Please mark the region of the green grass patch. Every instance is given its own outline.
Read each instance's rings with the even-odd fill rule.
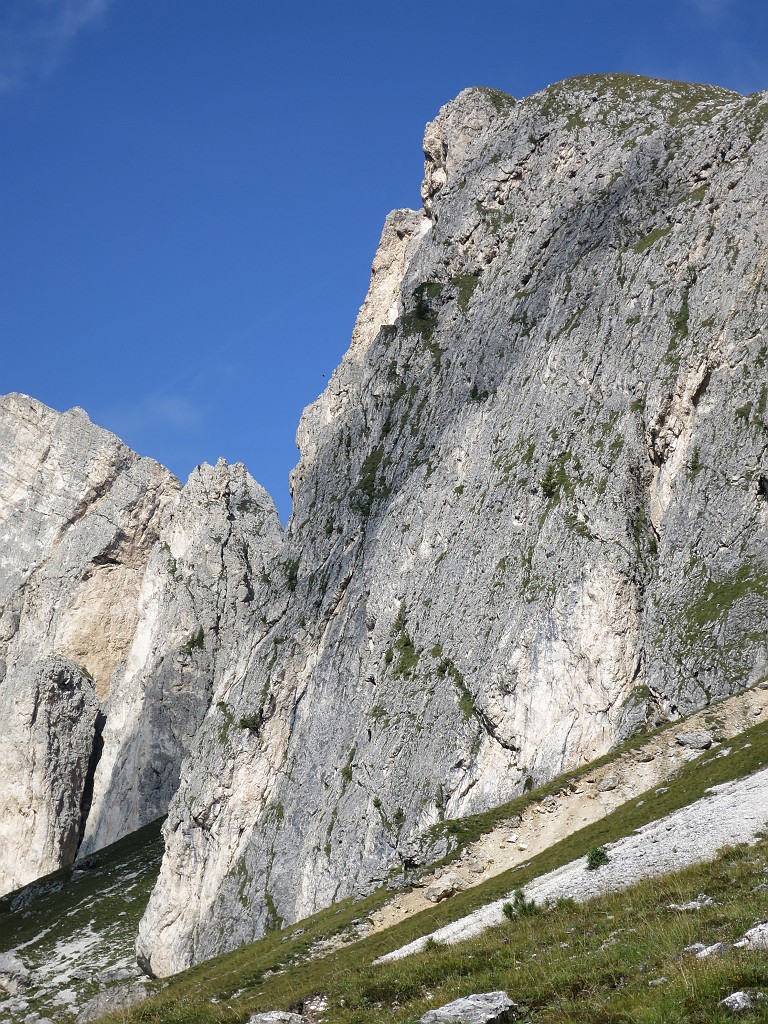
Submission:
[[[479,278],[474,275],[460,275],[452,279],[452,283],[456,290],[456,295],[457,303],[462,312],[466,313],[475,290],[479,283]]]
[[[638,240],[633,246],[634,252],[641,254],[648,250],[653,244],[670,233],[671,229],[671,224],[663,228],[655,228],[649,233]]]
[[[190,655],[195,650],[200,649],[204,649],[204,631],[201,625],[198,630],[183,644],[181,649],[185,654]]]
[[[686,634],[692,643],[701,636],[701,631],[711,624],[726,617],[738,602],[746,598],[753,597],[768,599],[768,569],[752,561],[745,563],[729,575],[707,581],[700,595],[684,612]]]
[[[385,499],[390,494],[390,487],[387,483],[384,474],[389,461],[385,454],[383,445],[378,445],[367,455],[362,464],[354,495],[356,506],[363,512],[369,511],[374,502]]]

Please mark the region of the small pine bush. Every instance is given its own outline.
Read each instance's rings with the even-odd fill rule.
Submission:
[[[516,917],[521,916],[533,916],[541,912],[541,907],[538,906],[534,900],[526,900],[523,891],[519,889],[514,892],[513,897],[511,902],[505,902],[502,906],[502,912],[508,919],[512,920]]]
[[[596,870],[609,862],[609,857],[605,847],[599,846],[590,850],[587,856],[587,862],[586,864],[587,870]]]

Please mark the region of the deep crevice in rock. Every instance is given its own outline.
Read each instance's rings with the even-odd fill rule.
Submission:
[[[103,732],[106,721],[106,715],[99,710],[95,718],[93,742],[80,804],[80,819],[77,849],[75,859],[82,844],[93,799],[95,773],[103,751]]]

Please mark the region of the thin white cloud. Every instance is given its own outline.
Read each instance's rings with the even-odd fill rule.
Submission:
[[[121,437],[142,436],[150,431],[164,430],[172,434],[184,434],[199,425],[203,418],[203,411],[186,397],[163,394],[150,394],[131,406],[119,406],[100,410],[96,421]]]
[[[114,0],[1,0],[0,5],[0,93],[12,93],[47,78],[56,71],[76,37],[82,30],[102,17]]]
[[[734,0],[689,0],[697,12],[708,19],[718,19],[728,12],[734,5]]]

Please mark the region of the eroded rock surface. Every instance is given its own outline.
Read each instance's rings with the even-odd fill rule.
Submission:
[[[83,805],[99,708],[93,685],[72,662],[60,657],[52,657],[25,666],[13,674],[13,687],[0,687],[0,720],[3,725],[3,740],[0,746],[0,847],[0,892],[10,891],[22,880],[34,878],[72,862],[79,844],[85,809]]]
[[[71,862],[77,853],[96,850],[164,814],[178,783],[180,764],[219,686],[226,686],[228,664],[236,665],[267,627],[262,613],[270,563],[280,549],[282,532],[272,501],[240,465],[199,466],[183,489],[165,468],[139,456],[77,409],[61,414],[24,395],[0,397],[0,700],[4,730],[0,745],[0,763],[8,780],[0,796],[0,895]]]
[[[270,567],[282,543],[282,530],[272,500],[240,464],[229,466],[222,460],[214,467],[203,465],[194,470],[173,507],[171,515],[151,553],[138,598],[139,622],[125,662],[105,708],[104,751],[96,771],[94,800],[81,852],[96,850],[164,814],[177,787],[181,757],[188,750],[213,700],[224,695],[232,674],[242,670],[252,648],[267,631],[266,611]]]
[[[294,507],[278,572],[272,572],[267,631],[232,671],[226,696],[211,709],[195,741],[167,822],[165,863],[139,933],[139,956],[156,974],[170,973],[371,886],[437,848],[428,829],[442,818],[483,810],[610,748],[630,732],[760,681],[767,675],[768,533],[766,266],[767,94],[744,98],[725,90],[612,75],[573,79],[521,102],[484,88],[465,91],[427,127],[423,212],[400,211],[388,218],[352,346],[324,393],[304,414],[297,436],[302,458],[292,477]]]

